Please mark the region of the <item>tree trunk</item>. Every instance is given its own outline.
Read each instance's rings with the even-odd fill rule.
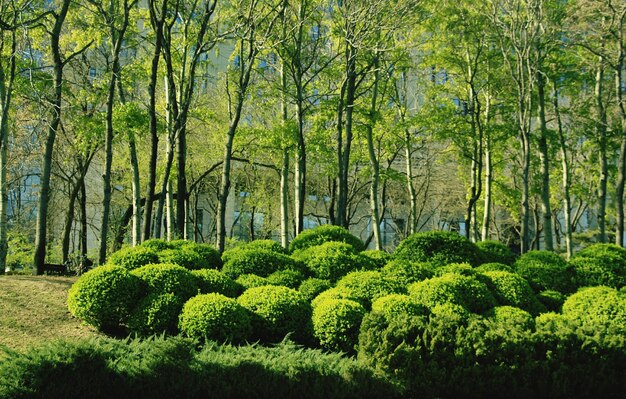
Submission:
[[[218,198],[218,206],[217,231],[216,248],[221,254],[224,250],[226,234],[226,211],[227,201],[231,183],[230,179],[233,143],[237,125],[231,122],[228,132],[224,152],[222,168],[221,181]]]
[[[596,72],[595,95],[597,118],[596,130],[599,142],[600,158],[600,178],[597,195],[598,199],[598,215],[599,241],[603,243],[607,241],[606,230],[606,213],[607,191],[608,170],[607,147],[607,119],[606,112],[603,101],[603,89],[602,82],[604,78],[604,61],[602,56],[599,56],[598,65]]]
[[[339,162],[340,162],[338,192],[337,215],[337,225],[349,229],[348,212],[349,169],[351,150],[351,146],[353,138],[353,113],[356,94],[356,50],[350,43],[347,46],[345,103],[345,110],[341,110],[345,113],[345,136],[342,140],[342,147]]]
[[[69,259],[69,250],[72,227],[74,220],[75,205],[80,189],[80,178],[74,185],[70,193],[69,199],[68,210],[66,216],[62,234],[62,261],[65,262]]]
[[[281,119],[283,130],[282,134],[283,140],[281,176],[280,185],[281,231],[281,244],[286,250],[289,245],[289,198],[288,191],[289,167],[290,160],[288,143],[291,142],[288,129],[288,109],[286,97],[287,89],[287,78],[285,72],[284,60],[281,64]]]
[[[380,227],[381,219],[379,211],[379,193],[380,165],[376,153],[374,144],[373,131],[376,124],[377,116],[377,100],[379,84],[378,55],[375,55],[374,68],[374,81],[372,89],[372,95],[369,113],[369,122],[366,127],[367,142],[369,159],[372,170],[372,181],[370,187],[370,202],[371,222],[376,248],[378,250],[382,250],[383,246]]]
[[[623,28],[619,30],[619,44],[620,42],[618,61],[615,72],[615,88],[617,96],[620,120],[621,136],[620,152],[618,166],[618,176],[616,184],[616,197],[617,219],[615,243],[620,246],[624,246],[624,195],[626,180],[626,105],[624,104],[623,81],[623,70],[625,62],[624,45],[624,33]]]
[[[165,94],[167,102],[166,109],[166,122],[168,135],[166,143],[166,161],[165,168],[161,185],[161,195],[158,200],[155,218],[154,234],[155,238],[161,238],[164,205],[170,184],[170,177],[174,156],[173,142],[175,141],[171,107],[172,107],[172,101],[176,101],[176,99],[172,97],[172,93],[166,78],[165,85]]]
[[[83,177],[80,182],[79,186],[80,186],[80,238],[81,261],[87,257],[88,248],[87,235],[88,224],[87,217],[87,209],[86,202],[87,204],[86,187],[85,182]]]
[[[573,254],[572,233],[571,208],[570,187],[570,179],[569,162],[567,152],[567,145],[560,113],[560,110],[558,96],[558,88],[555,80],[553,83],[553,101],[557,124],[561,159],[562,173],[563,203],[564,221],[564,235],[566,255],[567,259],[569,260]]]
[[[55,22],[52,31],[50,32],[51,46],[51,52],[54,63],[53,72],[54,70],[54,98],[52,104],[49,126],[46,139],[40,178],[40,194],[36,226],[34,261],[37,275],[42,275],[46,257],[47,239],[47,222],[49,201],[51,196],[50,183],[53,151],[57,132],[61,121],[61,114],[63,71],[64,63],[62,59],[59,45],[61,32],[70,4],[70,0],[63,0],[58,14],[55,14]]]
[[[552,230],[552,215],[550,201],[550,181],[549,158],[547,138],[548,133],[546,120],[545,91],[546,80],[542,73],[538,72],[537,75],[538,101],[539,125],[540,130],[539,147],[539,154],[541,165],[542,184],[541,191],[541,209],[543,217],[543,224],[545,248],[548,251],[554,251],[553,235]]]
[[[491,134],[487,127],[485,135],[485,166],[484,195],[484,209],[481,234],[481,240],[484,241],[489,239],[489,229],[491,216],[492,200],[492,195],[491,193],[493,176],[492,167],[492,143]],[[491,96],[488,94],[486,98],[485,109],[485,118],[487,126],[489,125],[491,116],[490,114],[491,108]]]
[[[302,100],[298,99],[296,106],[298,133],[296,148],[294,182],[295,196],[294,200],[295,210],[294,214],[295,222],[295,234],[297,235],[303,230],[304,224],[304,208],[306,196],[306,150],[304,138],[304,114]]]

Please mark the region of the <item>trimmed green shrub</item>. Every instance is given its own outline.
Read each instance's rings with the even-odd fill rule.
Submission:
[[[561,312],[562,306],[566,299],[565,295],[557,291],[551,290],[546,290],[541,292],[537,296],[538,300],[545,306],[548,311],[555,312]]]
[[[313,308],[313,333],[322,348],[333,351],[339,351],[351,354],[355,353],[360,325],[365,313],[365,308],[357,302],[344,299],[330,299],[321,303],[317,306]]]
[[[187,301],[183,307],[179,320],[179,329],[183,335],[200,340],[209,339],[224,342],[238,343],[246,340],[251,336],[252,330],[250,316],[246,309],[239,304],[236,300],[217,293],[209,293],[195,296]]]
[[[265,277],[258,276],[254,274],[243,274],[238,277],[234,282],[242,288],[242,292],[250,288],[272,285]]]
[[[430,311],[424,306],[416,303],[410,296],[402,294],[391,294],[379,298],[373,301],[372,306],[372,312],[380,313],[389,319],[397,318],[399,315],[420,316],[426,316],[430,314]]]
[[[516,257],[512,250],[507,246],[499,241],[491,240],[477,242],[476,244],[480,251],[481,264],[488,263],[499,263],[511,266],[515,263]]]
[[[222,253],[222,259],[224,263],[230,258],[233,253],[240,251],[246,251],[253,250],[251,251],[262,250],[287,255],[288,251],[284,248],[277,242],[273,240],[256,240],[248,242],[243,242],[234,247],[227,250]]]
[[[469,320],[472,315],[467,309],[466,307],[457,304],[451,303],[446,303],[442,304],[436,305],[430,309],[431,317],[438,320],[452,320],[454,325],[465,325]]]
[[[505,328],[517,328],[532,331],[535,329],[535,319],[530,313],[517,307],[511,306],[499,306],[491,309],[484,314],[489,319]]]
[[[511,273],[515,273],[512,267],[501,263],[485,263],[474,269],[478,272],[481,273],[492,271],[502,271]]]
[[[441,276],[445,274],[452,273],[468,276],[476,276],[479,274],[472,266],[467,263],[452,263],[447,265],[439,267],[440,268],[435,269],[435,276]]]
[[[278,342],[282,340],[289,334],[293,334],[293,338],[301,343],[309,340],[311,329],[311,305],[295,290],[281,286],[262,286],[248,289],[237,299],[238,303],[253,314],[252,325],[255,336],[265,342]]]
[[[336,281],[350,272],[358,270],[370,270],[375,268],[373,261],[365,256],[360,256],[349,244],[338,242],[328,242],[321,245],[312,247],[296,252],[292,256],[295,260],[305,264],[309,273],[314,277],[325,279],[332,281]]]
[[[311,302],[311,306],[314,308],[320,304],[328,300],[346,299],[351,300],[357,302],[364,307],[368,306],[367,302],[366,302],[361,298],[354,297],[351,291],[343,287],[337,287],[335,286],[324,291],[318,294]]]
[[[290,288],[297,289],[301,283],[305,279],[305,275],[300,271],[287,269],[288,270],[279,270],[274,272],[267,277],[267,281],[268,281],[270,285],[284,286]]]
[[[433,277],[434,273],[434,268],[431,264],[424,262],[413,262],[405,260],[393,260],[381,269],[381,273],[385,278],[397,281],[397,282],[407,286],[412,283],[425,280],[425,279]]]
[[[200,268],[219,269],[222,267],[223,263],[219,253],[212,245],[204,243],[195,243],[191,242],[182,248],[189,248],[199,254],[200,258]]]
[[[555,290],[564,293],[571,293],[574,289],[574,271],[560,255],[547,251],[529,251],[521,256],[515,263],[515,272],[525,278],[537,293],[546,290]]]
[[[579,287],[603,285],[616,288],[626,286],[626,249],[613,244],[594,244],[580,251],[570,260],[570,264],[574,269],[576,276],[576,282]]]
[[[402,259],[417,262],[427,262],[431,263],[435,266],[443,266],[452,263],[468,263],[476,267],[480,261],[480,251],[476,245],[457,233],[445,231],[430,231],[411,234],[398,245],[394,255],[395,259]]]
[[[243,292],[243,287],[221,272],[213,269],[202,269],[198,270],[193,270],[192,273],[196,278],[200,292],[204,294],[209,293],[219,293],[228,297],[236,297]]]
[[[366,250],[361,252],[360,251],[360,255],[367,257],[373,261],[377,269],[381,269],[394,258],[392,255],[385,251],[379,250]]]
[[[525,279],[517,274],[501,271],[493,271],[483,273],[489,280],[489,285],[497,300],[500,305],[506,305],[516,307],[524,310],[534,315],[545,312],[545,308],[535,296],[533,290]]]
[[[145,337],[155,334],[165,333],[173,335],[178,334],[178,319],[184,303],[182,299],[172,293],[167,293],[161,294],[157,293],[153,293],[142,299],[134,310],[130,316],[128,323],[129,332]]]
[[[409,295],[415,299],[417,303],[422,304],[432,310],[433,306],[449,303],[460,305],[475,313],[481,313],[495,306],[497,302],[486,285],[474,277],[450,273],[442,276],[429,279],[409,285],[408,289]]]
[[[335,286],[339,289],[344,289],[348,292],[350,297],[360,303],[364,304],[368,310],[371,306],[372,301],[382,296],[397,293],[402,293],[406,292],[406,288],[395,281],[385,279],[379,271],[356,271],[348,274],[340,279]]]
[[[169,249],[174,249],[175,247],[172,243],[166,240],[162,239],[149,239],[141,243],[141,247],[152,249],[153,251],[158,252]]]
[[[223,266],[222,272],[232,278],[236,278],[243,274],[255,274],[262,277],[266,277],[277,270],[294,269],[300,269],[295,261],[288,256],[267,250],[260,249],[256,250],[243,250],[233,251],[228,257]]]
[[[84,322],[104,331],[115,330],[126,323],[133,308],[141,297],[144,290],[142,281],[123,267],[110,265],[95,268],[82,275],[72,286],[69,290],[67,304],[71,314]]]
[[[303,281],[299,286],[298,290],[305,299],[310,302],[318,295],[322,292],[331,288],[332,286],[331,281],[311,277]]]
[[[186,247],[173,249],[167,249],[163,250],[158,253],[159,259],[159,263],[175,264],[183,267],[189,270],[194,270],[203,269],[202,265],[203,261],[200,255],[196,252]]]
[[[109,256],[108,263],[111,265],[120,266],[130,270],[132,270],[145,265],[150,264],[159,263],[159,258],[158,253],[153,249],[140,246],[134,247],[125,247],[113,253]]]
[[[184,301],[196,295],[199,289],[196,277],[188,270],[181,266],[173,264],[153,264],[140,267],[130,273],[138,277],[147,284],[149,293],[163,294],[168,293],[172,293],[178,296]]]
[[[294,252],[300,250],[323,244],[327,242],[343,242],[350,245],[358,252],[363,251],[365,248],[364,244],[361,239],[353,235],[347,230],[339,226],[329,225],[322,225],[311,229],[302,231],[299,235],[294,238],[290,245],[290,252]]]

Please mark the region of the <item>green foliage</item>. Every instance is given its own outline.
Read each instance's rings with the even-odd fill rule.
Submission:
[[[153,264],[140,267],[131,272],[133,275],[138,277],[145,282],[148,287],[149,293],[163,294],[168,293],[172,293],[179,297],[184,301],[194,296],[198,293],[198,281],[194,275],[187,269],[181,266],[173,264]]]
[[[478,274],[476,270],[472,266],[467,263],[452,263],[447,265],[439,267],[435,271],[435,276],[441,276],[448,273],[454,273],[467,276],[477,276]]]
[[[265,342],[278,342],[282,340],[289,334],[293,334],[294,339],[301,342],[308,341],[310,334],[311,306],[296,290],[281,286],[263,286],[248,289],[237,299],[238,303],[253,314],[252,323],[255,336]]]
[[[223,266],[222,272],[232,278],[236,278],[241,275],[246,274],[255,274],[262,277],[266,277],[277,270],[294,269],[298,270],[298,266],[295,261],[286,255],[267,250],[260,249],[256,250],[241,250],[233,251],[227,258]]]
[[[67,302],[70,313],[77,318],[103,331],[116,330],[121,326],[126,323],[134,306],[139,300],[144,290],[142,281],[123,267],[110,265],[95,268],[82,275],[72,286],[68,292],[68,298]]]
[[[161,251],[170,249],[174,249],[175,247],[171,242],[163,239],[156,239],[152,238],[154,239],[149,239],[141,243],[141,247],[143,247],[151,249],[156,252],[160,252]]]
[[[84,398],[101,399],[130,397],[139,399],[184,398],[194,399],[209,398],[232,399],[250,397],[266,399],[298,397],[311,399],[342,398],[396,398],[398,394],[389,383],[356,361],[334,353],[324,353],[320,350],[304,349],[287,342],[271,347],[253,345],[237,346],[209,344],[198,351],[191,340],[177,337],[152,337],[148,339],[118,340],[102,338],[56,341],[30,349],[27,353],[17,352],[6,353],[6,361],[0,362],[0,399],[61,398]]]
[[[33,268],[32,266],[34,255],[33,244],[29,241],[27,236],[20,232],[8,232],[7,237],[7,249],[6,264],[5,268],[10,270],[14,274],[31,274]]]
[[[198,270],[193,270],[192,273],[196,278],[200,292],[204,294],[209,293],[219,293],[228,297],[236,297],[243,291],[243,287],[221,272],[213,269],[202,269]]]
[[[481,313],[495,306],[497,302],[486,285],[475,277],[461,275],[453,273],[449,273],[438,277],[436,277],[412,284],[408,287],[409,294],[416,302],[424,305],[432,310],[434,306],[449,303],[460,305],[475,313]]]
[[[142,299],[129,317],[128,328],[130,332],[145,337],[152,335],[164,333],[174,335],[178,333],[178,319],[184,303],[182,298],[172,293],[152,293]]]
[[[280,270],[276,271],[268,276],[267,279],[270,285],[277,285],[297,289],[305,278],[305,275],[301,271],[288,269],[286,270]]]
[[[593,286],[604,285],[617,288],[626,286],[626,249],[613,244],[594,244],[580,251],[570,260],[570,264],[573,268],[575,272],[577,285],[581,287],[586,286]]]
[[[353,235],[347,230],[339,226],[329,225],[322,225],[311,229],[305,230],[293,239],[290,245],[290,250],[292,253],[296,251],[301,250],[315,246],[318,246],[327,242],[343,242],[352,246],[355,251],[359,252],[365,249],[364,243],[357,237]]]
[[[546,290],[554,290],[563,293],[571,293],[574,289],[574,274],[573,270],[562,257],[552,252],[546,251],[529,251],[521,256],[516,262],[514,266],[516,272],[527,280],[536,293]]]
[[[281,254],[288,254],[288,251],[282,247],[279,243],[273,240],[255,240],[248,242],[243,242],[239,244],[234,247],[227,250],[222,253],[222,259],[225,263],[232,254],[239,251],[258,250],[262,250],[269,251]]]
[[[402,259],[417,262],[429,262],[436,266],[442,266],[452,263],[468,263],[476,267],[480,261],[480,252],[477,246],[462,236],[457,233],[445,231],[430,231],[411,234],[398,245],[394,255],[395,259]]]
[[[555,312],[560,312],[563,304],[566,298],[565,295],[557,291],[551,290],[547,290],[540,292],[537,296],[538,300],[543,304],[548,311]]]
[[[267,278],[259,276],[255,274],[243,274],[238,277],[234,282],[243,288],[242,292],[250,288],[271,285]]]
[[[108,262],[111,265],[120,266],[130,270],[132,270],[145,265],[157,263],[159,262],[159,257],[156,251],[148,247],[137,246],[135,247],[126,247],[119,250],[110,255]]]
[[[488,263],[499,263],[511,266],[515,263],[516,257],[509,247],[498,241],[490,240],[477,242],[476,244],[480,251],[481,264]]]
[[[292,255],[295,260],[305,264],[309,273],[318,278],[332,281],[336,281],[350,272],[363,269],[366,270],[375,268],[373,261],[366,257],[356,253],[352,246],[341,242],[327,242],[318,246],[313,246],[297,252]]]
[[[350,298],[355,300],[360,303],[364,304],[367,309],[371,308],[371,302],[382,296],[397,293],[402,293],[406,291],[405,286],[400,285],[394,280],[389,280],[383,277],[381,273],[377,271],[356,271],[348,274],[340,279],[337,283],[336,287],[341,290],[345,290],[348,294]]]
[[[517,328],[525,330],[534,330],[535,326],[535,320],[529,312],[514,306],[498,306],[491,309],[484,314],[489,319],[499,324],[504,328]]]
[[[247,310],[239,304],[236,300],[217,293],[196,295],[185,303],[179,318],[179,329],[183,335],[200,340],[208,339],[223,342],[239,343],[248,339],[252,334],[251,320]]]
[[[187,248],[179,248],[177,249],[165,249],[158,252],[159,261],[158,263],[179,265],[189,270],[196,270],[202,268],[202,257],[196,252]]]
[[[366,250],[359,253],[363,256],[365,256],[373,260],[377,269],[381,269],[394,258],[392,255],[385,251],[379,250]]]
[[[506,305],[516,307],[524,310],[534,315],[544,312],[546,309],[535,296],[533,290],[525,279],[516,274],[503,271],[492,271],[483,273],[489,280],[489,286],[491,287],[496,299],[500,305]]]
[[[150,239],[142,243],[140,247],[149,248],[158,254],[160,263],[168,263],[177,264],[191,270],[204,269],[202,268],[219,269],[222,265],[222,261],[217,251],[211,246],[207,244],[200,244],[192,241],[182,240],[167,241],[162,239]],[[156,261],[149,263],[157,263]]]
[[[332,286],[330,281],[312,277],[303,281],[300,285],[298,289],[300,293],[307,301],[311,301],[318,295],[322,292],[331,288]]]
[[[340,351],[351,354],[355,353],[359,330],[361,322],[365,314],[365,308],[357,302],[345,299],[329,299],[320,303],[313,308],[313,333],[322,348],[333,351]]]
[[[398,282],[407,286],[412,283],[424,280],[434,276],[433,269],[435,268],[429,263],[421,262],[413,262],[405,260],[393,260],[383,267],[381,273],[385,278],[395,280]]]
[[[512,267],[501,263],[485,263],[474,269],[478,272],[481,273],[493,271],[502,271],[506,272],[513,273],[514,271]]]
[[[372,302],[372,312],[382,313],[388,319],[393,319],[397,318],[401,315],[416,316],[426,316],[430,314],[430,310],[424,306],[417,303],[408,295],[400,294],[389,294],[391,295],[382,296]]]
[[[219,269],[222,267],[223,263],[218,251],[212,246],[208,244],[202,243],[197,243],[189,242],[181,248],[183,249],[189,249],[197,253],[200,257],[200,268]]]

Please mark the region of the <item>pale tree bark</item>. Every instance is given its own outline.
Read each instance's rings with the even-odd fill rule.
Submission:
[[[487,127],[485,134],[485,159],[484,194],[484,209],[481,233],[481,240],[484,241],[489,239],[489,232],[492,207],[492,189],[493,175],[492,152],[492,137],[489,129]],[[485,101],[485,116],[486,126],[490,125],[491,115],[490,113],[491,109],[491,96],[488,91]]]
[[[373,62],[374,72],[374,80],[372,88],[370,109],[369,110],[369,119],[366,128],[367,145],[370,164],[372,171],[372,181],[370,187],[370,200],[371,226],[374,236],[375,245],[377,250],[382,250],[383,246],[380,227],[381,219],[379,207],[379,194],[380,166],[375,147],[373,135],[373,131],[377,121],[378,102],[377,104],[379,85],[379,55],[375,53]]]
[[[553,226],[550,199],[550,175],[549,164],[548,141],[548,133],[546,117],[545,92],[546,80],[542,72],[538,71],[536,79],[538,92],[538,114],[540,135],[539,140],[539,155],[541,166],[542,183],[541,196],[541,206],[545,248],[548,252],[554,250],[552,227]]]
[[[624,98],[623,88],[625,83],[623,73],[626,64],[625,59],[626,55],[624,35],[624,20],[626,16],[626,8],[624,8],[619,16],[619,23],[617,31],[618,51],[617,62],[615,66],[615,89],[617,97],[618,115],[620,122],[621,137],[620,150],[620,154],[618,164],[618,175],[616,185],[616,197],[617,219],[615,243],[620,246],[624,246],[624,195],[626,180],[626,106]]]
[[[289,244],[289,196],[288,192],[289,180],[290,156],[289,154],[290,150],[288,143],[290,142],[288,127],[288,106],[286,97],[287,87],[287,78],[285,71],[284,60],[281,64],[280,75],[281,73],[281,119],[283,131],[283,140],[281,172],[280,188],[281,230],[281,244],[284,248],[288,248]],[[283,21],[283,29],[287,28]]]
[[[607,146],[608,145],[607,130],[607,116],[604,104],[603,84],[605,68],[604,56],[599,56],[595,79],[595,91],[594,91],[596,107],[596,116],[597,120],[596,127],[596,131],[599,144],[600,170],[600,178],[597,192],[598,204],[598,213],[597,217],[598,221],[599,235],[598,240],[603,243],[607,241],[606,228],[606,215],[607,193],[608,169]]]
[[[564,224],[564,232],[565,250],[567,259],[570,259],[573,254],[572,231],[571,208],[572,210],[571,201],[570,188],[571,184],[569,159],[568,157],[567,144],[562,122],[559,104],[558,89],[556,81],[553,81],[553,101],[554,111],[556,116],[559,140],[559,145],[561,161],[562,175],[563,202]]]

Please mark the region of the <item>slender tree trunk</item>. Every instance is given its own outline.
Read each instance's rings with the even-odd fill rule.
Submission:
[[[539,124],[540,131],[539,146],[539,155],[541,163],[542,186],[541,191],[541,209],[543,217],[543,224],[545,248],[548,251],[554,251],[553,235],[552,230],[552,214],[550,202],[550,181],[549,158],[547,138],[548,132],[546,119],[545,92],[546,78],[538,71],[537,76],[538,102]]]
[[[493,176],[492,167],[493,169],[492,160],[492,143],[491,134],[488,129],[486,129],[485,138],[485,168],[484,191],[484,209],[481,234],[481,240],[484,241],[489,239],[489,230],[492,206],[492,195],[491,193]],[[488,94],[486,98],[485,107],[485,116],[486,124],[489,125],[491,116],[490,112],[491,110],[491,96]]]
[[[607,118],[603,100],[603,87],[602,82],[604,78],[604,60],[600,55],[596,72],[595,95],[597,118],[596,130],[599,142],[600,158],[600,178],[597,195],[598,199],[598,215],[599,241],[603,243],[607,241],[606,230],[606,213],[607,191],[608,170],[607,147]]]
[[[79,183],[80,188],[80,238],[81,260],[87,258],[88,246],[87,233],[88,229],[87,212],[87,202],[86,187],[85,183],[84,178]]]
[[[173,187],[172,180],[168,181],[166,196],[166,210],[165,214],[166,224],[166,230],[167,228],[166,237],[167,241],[171,241],[176,238],[176,234],[175,229],[176,229],[176,225],[174,221],[174,208]]]
[[[294,215],[295,221],[296,235],[303,231],[304,223],[304,209],[306,194],[306,149],[304,137],[304,120],[303,99],[299,98],[296,105],[296,109],[298,130],[298,134],[296,148],[294,182],[295,196],[294,200],[295,204],[295,210]],[[302,97],[301,93],[297,96]]]
[[[565,247],[567,259],[570,259],[573,254],[572,233],[571,208],[570,185],[570,178],[569,163],[567,151],[567,145],[561,117],[558,96],[558,89],[556,81],[553,84],[553,101],[555,113],[557,121],[562,171],[563,204],[564,220],[564,233]]]
[[[69,199],[68,208],[62,233],[62,261],[65,262],[69,259],[69,250],[72,227],[74,222],[74,218],[75,206],[76,200],[80,192],[81,185],[80,178],[74,185],[70,193]]]
[[[530,250],[530,240],[529,221],[530,217],[529,206],[529,180],[530,158],[530,138],[527,131],[523,131],[520,138],[522,146],[522,187],[521,210],[521,252],[522,254]]]
[[[345,114],[345,138],[342,139],[342,147],[339,161],[340,167],[338,190],[337,217],[336,221],[338,225],[347,229],[349,227],[348,214],[349,166],[350,162],[351,148],[353,137],[353,112],[355,103],[356,91],[356,49],[351,43],[347,43],[346,56],[346,74],[345,97],[345,110],[340,111]]]
[[[624,102],[623,83],[624,85],[623,74],[623,70],[625,63],[624,36],[623,27],[619,31],[619,39],[620,47],[617,66],[615,72],[615,88],[617,96],[619,112],[621,133],[620,153],[618,165],[618,176],[616,184],[616,197],[617,219],[615,243],[620,246],[624,246],[624,195],[626,180],[626,106]]]
[[[51,112],[49,126],[46,139],[40,178],[40,194],[36,226],[35,250],[34,255],[34,263],[37,275],[42,275],[46,257],[47,239],[47,222],[49,201],[51,196],[50,185],[52,158],[56,136],[61,120],[62,87],[63,81],[63,71],[64,63],[61,57],[60,44],[59,46],[61,32],[70,4],[70,0],[63,0],[60,10],[55,16],[55,22],[52,31],[50,32],[51,46],[51,52],[54,63],[53,72],[54,70],[54,97]]]
[[[166,98],[168,103],[166,107],[166,120],[168,135],[166,143],[166,163],[161,186],[161,191],[162,195],[158,199],[155,217],[154,236],[157,238],[161,238],[164,204],[166,200],[168,188],[170,185],[170,179],[171,169],[174,158],[174,152],[172,144],[175,140],[174,135],[174,131],[171,108],[172,104],[172,101],[177,101],[172,96],[167,79],[165,85]]]
[[[141,201],[141,193],[139,169],[135,139],[134,134],[131,133],[129,140],[129,150],[131,163],[132,177],[132,203],[133,207],[132,224],[132,247],[141,243],[141,214],[142,210]]]
[[[378,55],[375,55],[374,68],[374,83],[372,89],[372,95],[369,116],[369,122],[366,127],[367,142],[370,165],[372,169],[372,181],[370,187],[370,202],[371,222],[376,248],[378,250],[382,250],[383,246],[380,227],[381,219],[379,209],[379,193],[380,165],[376,153],[374,144],[373,131],[376,124],[377,116],[376,116],[378,104],[377,103],[378,90],[379,86]]]
[[[281,230],[281,244],[284,248],[288,248],[289,244],[289,196],[288,192],[289,168],[290,158],[289,153],[290,133],[288,130],[288,106],[286,97],[287,89],[287,77],[285,71],[284,60],[281,64],[281,119],[283,130],[282,134],[283,140],[281,176],[280,185]]]
[[[220,187],[218,199],[219,199],[218,206],[217,232],[216,248],[221,254],[224,250],[226,234],[226,210],[229,191],[231,182],[230,179],[233,143],[236,130],[236,123],[231,122],[228,132],[224,152]]]

